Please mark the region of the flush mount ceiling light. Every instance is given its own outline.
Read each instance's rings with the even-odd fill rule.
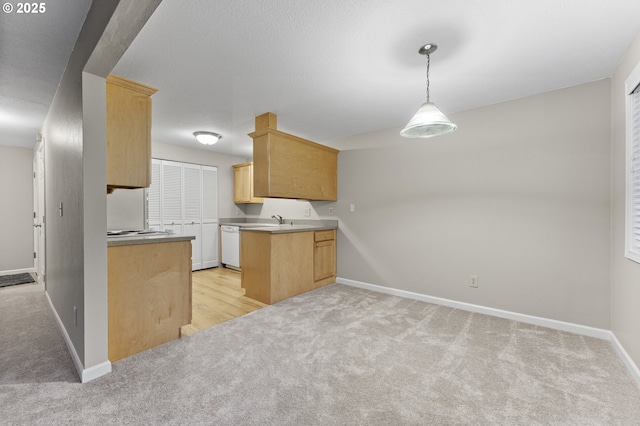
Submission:
[[[419,53],[427,56],[426,87],[426,102],[424,102],[414,116],[400,133],[402,137],[415,138],[427,138],[444,134],[449,133],[455,130],[458,127],[448,119],[430,100],[429,72],[430,66],[430,54],[434,52],[437,48],[437,44],[426,44],[419,49]]]
[[[218,142],[222,137],[222,136],[218,134],[213,132],[203,131],[198,131],[193,133],[197,141],[205,145],[212,145]]]

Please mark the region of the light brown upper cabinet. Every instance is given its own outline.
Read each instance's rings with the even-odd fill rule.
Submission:
[[[157,92],[157,89],[114,75],[109,75],[106,80],[107,118],[107,191],[111,192],[116,188],[140,188],[149,187],[151,182],[151,126],[152,108],[151,95]]]
[[[233,165],[234,171],[234,203],[239,204],[260,204],[264,202],[263,198],[254,197],[253,162],[248,162],[239,164]]]
[[[266,113],[255,118],[256,131],[248,135],[253,138],[254,189],[255,196],[262,197],[337,201],[337,164],[338,150],[289,134],[277,130],[277,116],[272,113]]]

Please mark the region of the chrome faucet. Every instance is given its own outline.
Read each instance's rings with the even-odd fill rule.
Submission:
[[[282,216],[278,215],[272,215],[272,218],[276,219],[280,225],[284,224],[284,218]]]

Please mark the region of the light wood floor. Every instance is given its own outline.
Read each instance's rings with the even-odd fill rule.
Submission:
[[[192,323],[182,328],[182,336],[185,336],[267,306],[263,303],[252,299],[245,296],[245,291],[241,286],[241,273],[225,268],[214,268],[192,272]]]

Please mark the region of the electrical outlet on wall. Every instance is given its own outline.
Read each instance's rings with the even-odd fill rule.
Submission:
[[[329,215],[333,215],[334,214],[334,210],[333,207],[329,207],[328,212],[329,210]]]
[[[475,275],[470,275],[469,278],[469,286],[474,288],[478,288],[478,277]]]
[[[305,217],[309,217],[310,215],[310,208],[308,207],[307,206],[304,210],[304,215]]]

